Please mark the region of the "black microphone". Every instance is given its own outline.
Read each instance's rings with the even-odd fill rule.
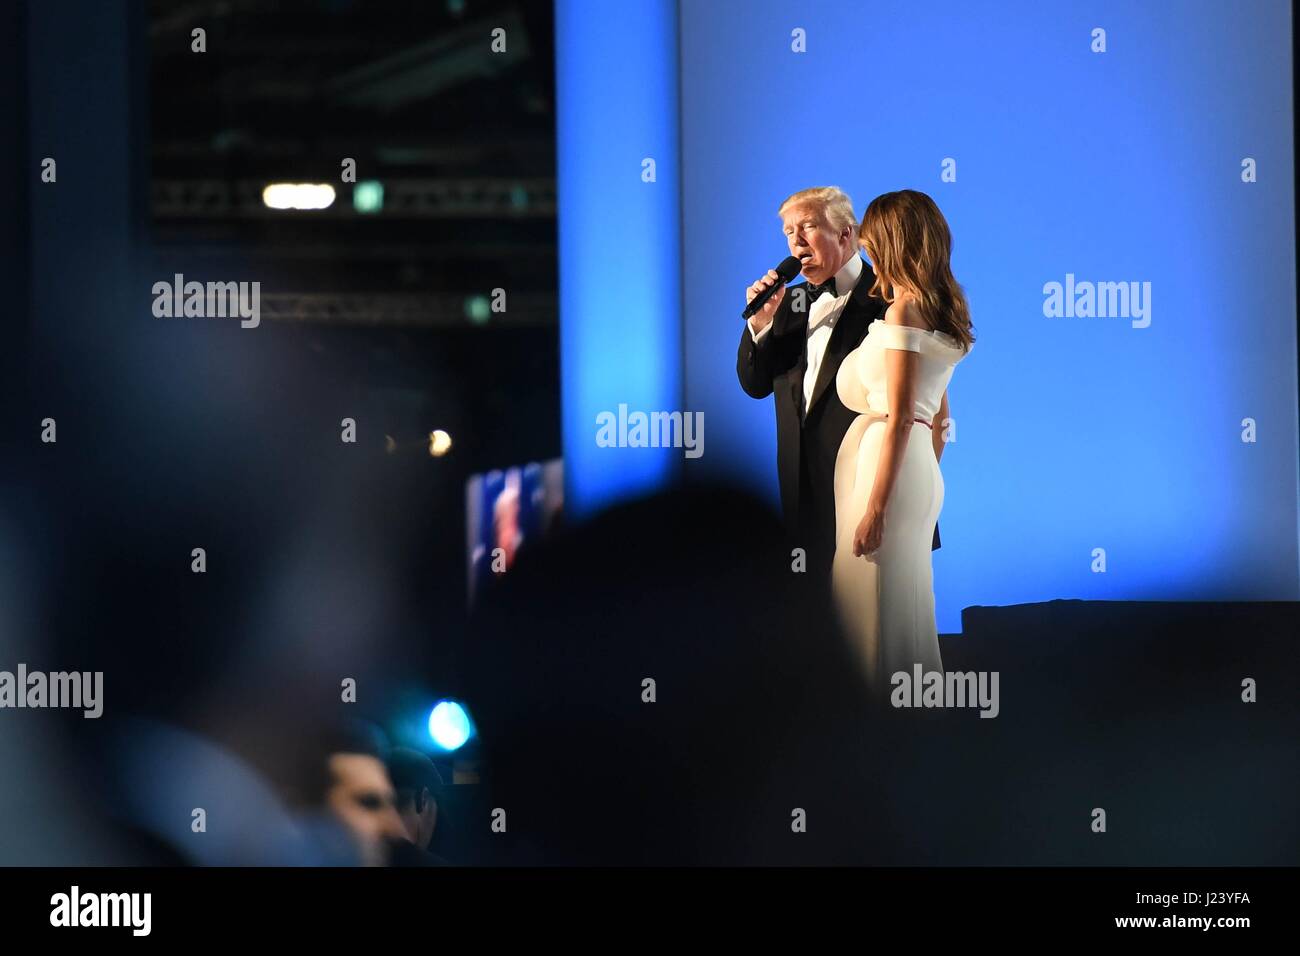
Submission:
[[[779,279],[755,296],[753,300],[749,302],[742,314],[742,318],[747,320],[759,311],[763,306],[776,292],[780,288],[795,278],[800,272],[802,265],[801,260],[794,256],[789,256],[780,263],[776,268]]]

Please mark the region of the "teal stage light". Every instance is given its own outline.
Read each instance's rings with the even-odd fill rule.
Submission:
[[[383,207],[383,185],[377,181],[363,181],[356,184],[353,191],[353,200],[354,208],[358,213],[368,214],[380,212]]]
[[[464,707],[455,701],[444,700],[437,703],[430,713],[428,720],[428,732],[434,743],[443,750],[449,752],[457,750],[468,741],[472,733],[471,721]]]

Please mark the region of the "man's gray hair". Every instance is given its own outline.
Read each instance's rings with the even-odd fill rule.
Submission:
[[[783,201],[778,210],[778,216],[783,217],[787,209],[793,206],[807,205],[817,208],[822,212],[827,222],[838,233],[846,227],[855,231],[858,224],[854,212],[851,199],[844,191],[835,186],[825,186],[806,189],[796,192]]]

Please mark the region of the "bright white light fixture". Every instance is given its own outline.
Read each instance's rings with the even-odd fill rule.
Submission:
[[[335,199],[335,190],[330,184],[297,183],[272,183],[265,187],[262,194],[264,204],[269,208],[280,210],[305,210],[324,209],[330,207]]]
[[[439,429],[430,433],[429,438],[430,439],[429,450],[430,455],[434,457],[440,457],[446,454],[450,450],[452,443],[451,435],[444,430]]]

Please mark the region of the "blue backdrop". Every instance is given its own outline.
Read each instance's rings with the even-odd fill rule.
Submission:
[[[958,631],[962,606],[1062,599],[1300,599],[1300,541],[1290,11],[1282,2],[1084,3],[824,2],[801,9],[773,1],[684,0],[641,6],[678,27],[680,146],[681,268],[681,338],[665,329],[667,348],[644,360],[623,351],[616,360],[639,374],[681,346],[681,408],[704,412],[708,440],[704,457],[684,463],[687,474],[737,479],[777,501],[772,399],[756,403],[740,392],[734,369],[744,287],[786,254],[775,208],[800,187],[835,184],[850,192],[859,216],[872,196],[902,187],[934,196],[954,232],[953,269],[969,295],[978,342],[949,389],[957,436],[943,456],[946,493],[935,581],[941,632]],[[1150,283],[1149,321],[1123,317],[1049,317],[1044,285],[1077,281]],[[662,116],[664,83],[653,82],[621,104],[620,114]],[[559,59],[590,55],[566,46],[561,34]],[[648,155],[639,142],[603,146]],[[562,270],[600,268],[562,257]],[[1242,181],[1246,160],[1253,160],[1257,182]],[[1104,30],[1105,52],[1095,52],[1097,27]],[[561,229],[571,207],[561,189]],[[588,373],[569,362],[564,380]],[[608,456],[596,467],[614,475]],[[650,373],[672,384],[672,371]]]
[[[677,25],[675,4],[662,0],[556,0],[557,172],[559,283],[561,327],[561,375],[566,511],[570,517],[588,515],[615,501],[653,491],[676,478],[682,455],[666,449],[601,447],[596,440],[598,415],[617,414],[620,403],[641,412],[680,409],[683,379],[680,301],[680,158],[678,142]]]

